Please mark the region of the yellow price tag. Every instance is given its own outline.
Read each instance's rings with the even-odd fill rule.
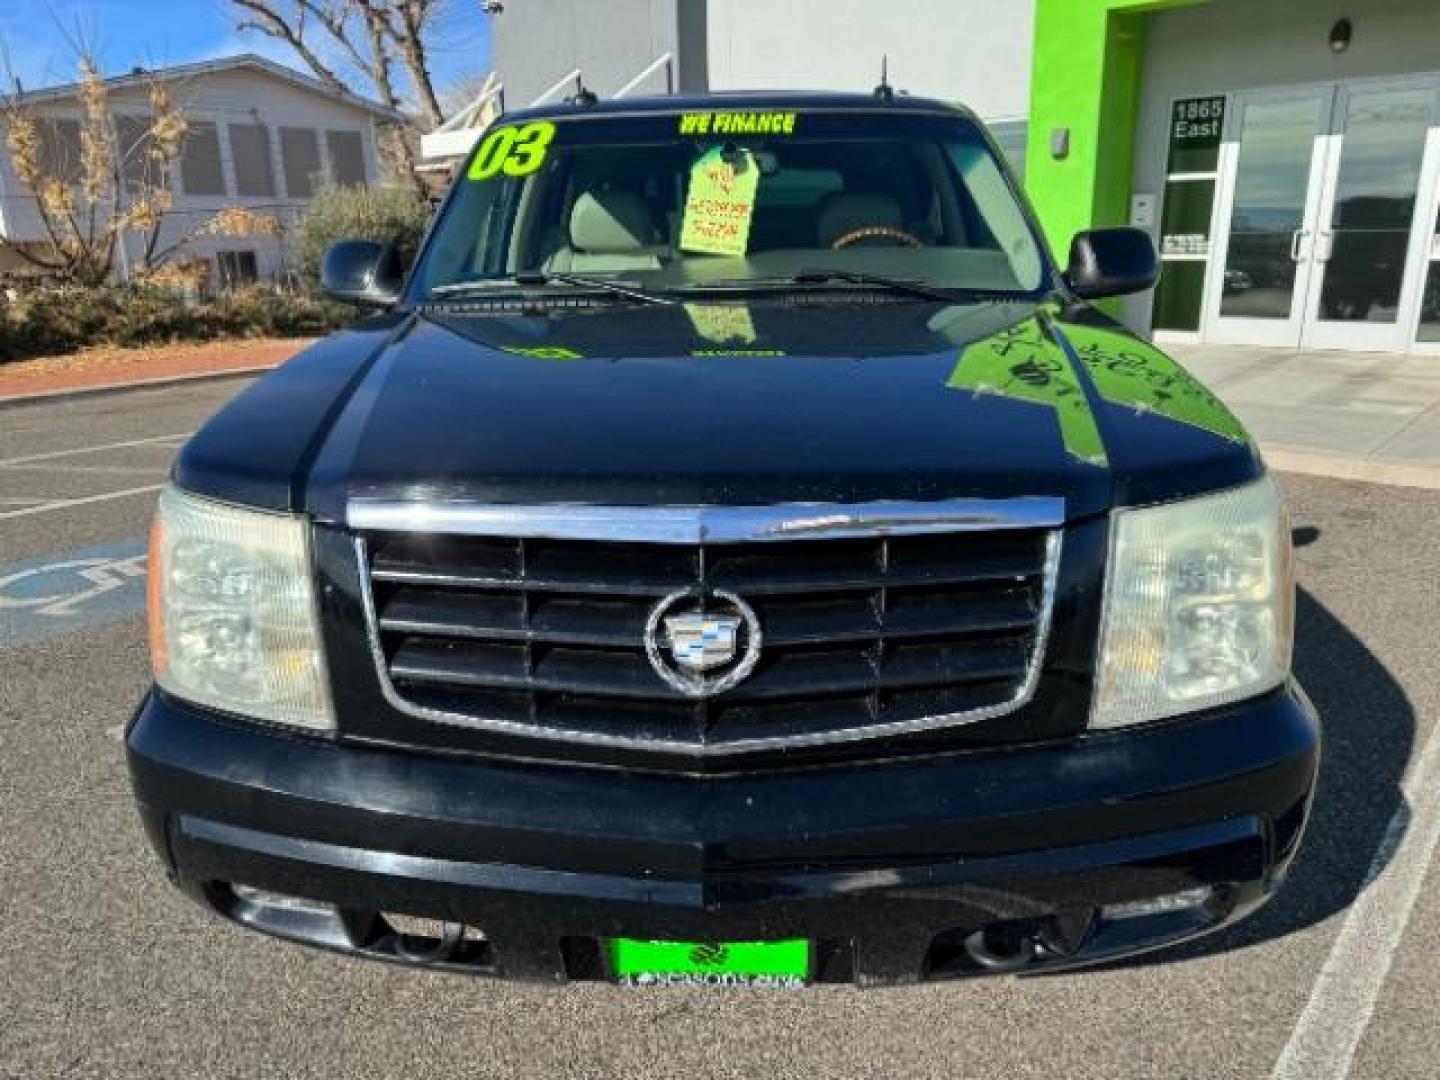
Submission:
[[[680,247],[684,251],[736,256],[746,254],[759,181],[759,169],[749,152],[739,155],[739,161],[727,160],[718,147],[702,155],[692,166],[688,193],[683,212]]]

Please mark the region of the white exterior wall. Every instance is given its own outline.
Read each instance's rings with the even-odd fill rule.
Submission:
[[[1141,104],[1138,119],[1132,192],[1159,195],[1163,194],[1171,104],[1174,99],[1362,77],[1440,71],[1440,13],[1435,0],[1368,0],[1345,7],[1306,0],[1217,0],[1197,7],[1164,11],[1147,18]],[[1328,48],[1329,29],[1342,14],[1351,18],[1354,28],[1353,45],[1338,56]],[[1138,329],[1149,329],[1151,297],[1130,297],[1125,306],[1125,321]],[[1159,217],[1153,231],[1158,242]]]
[[[608,97],[668,51],[675,59],[675,82],[686,81],[681,70],[683,6],[695,0],[522,0],[509,4],[490,20],[496,67],[504,86],[506,108],[512,112],[525,107],[574,69],[582,69],[585,85],[601,97]],[[665,74],[659,71],[632,92],[632,96],[665,93]],[[573,92],[573,84],[567,84],[548,100],[557,101]]]
[[[226,194],[222,196],[190,196],[184,192],[178,162],[173,176],[174,208],[165,221],[159,247],[164,247],[200,227],[220,209],[239,206],[278,217],[287,228],[294,225],[308,200],[288,197],[278,136],[281,126],[316,129],[323,170],[329,170],[326,130],[359,132],[361,139],[367,184],[379,183],[379,169],[372,112],[320,92],[310,91],[258,69],[239,67],[200,75],[174,84],[175,100],[188,121],[216,123]],[[229,123],[263,123],[270,131],[271,167],[275,182],[276,197],[238,196],[228,129]],[[33,201],[15,173],[8,152],[3,149],[4,124],[0,122],[0,234],[18,241],[42,241],[45,235]],[[220,250],[254,250],[261,278],[270,277],[289,263],[293,239],[257,237],[219,237],[200,234],[187,241],[183,256],[214,257]],[[135,86],[111,91],[111,113],[149,117],[148,86]],[[30,110],[36,117],[79,118],[79,104],[71,99],[36,101]],[[132,234],[127,241],[133,259],[143,249],[144,237]],[[14,268],[16,257],[7,251],[0,259],[0,272]]]
[[[1028,117],[1034,22],[1033,0],[826,0],[709,0],[707,27],[709,85],[712,90],[777,89],[868,91],[878,83],[882,55],[888,55],[891,82],[897,90],[966,104],[985,120],[1013,120]]]

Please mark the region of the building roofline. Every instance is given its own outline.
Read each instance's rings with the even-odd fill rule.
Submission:
[[[401,121],[409,119],[406,114],[359,95],[335,90],[318,79],[254,53],[243,53],[217,59],[136,71],[120,75],[105,77],[104,82],[107,88],[114,90],[147,84],[158,79],[162,81],[180,81],[219,72],[247,68],[256,69],[306,90],[340,101],[378,116]],[[78,96],[79,82],[25,90],[12,98],[21,105],[48,101],[63,100]]]

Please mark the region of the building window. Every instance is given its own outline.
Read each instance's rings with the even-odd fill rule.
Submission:
[[[232,123],[228,127],[236,183],[237,195],[249,197],[275,197],[276,191],[271,155],[271,147],[268,129],[260,124],[246,124]]]
[[[35,121],[39,143],[39,164],[43,176],[60,178],[68,183],[78,182],[81,173],[80,126],[78,120],[40,118]]]
[[[204,121],[191,121],[182,153],[181,162],[181,177],[184,192],[189,195],[202,196],[224,196],[226,192],[221,156],[218,129],[214,122]]]
[[[258,281],[258,265],[256,253],[252,250],[219,251],[217,256],[220,288],[225,289],[232,289]]]
[[[1024,119],[989,122],[987,126],[1016,179],[1023,183],[1025,175],[1025,162],[1028,145],[1028,121]]]
[[[332,181],[338,185],[362,187],[366,185],[366,176],[362,137],[358,131],[331,131],[326,133]]]
[[[126,191],[133,192],[148,184],[158,184],[159,178],[155,172],[149,152],[151,143],[150,124],[148,118],[132,115],[120,115],[115,118],[116,146],[122,182]]]
[[[307,199],[313,195],[315,188],[315,178],[321,174],[321,160],[317,130],[306,128],[280,127],[280,142],[287,197],[294,199]]]

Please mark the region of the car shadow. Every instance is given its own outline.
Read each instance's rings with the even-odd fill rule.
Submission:
[[[1370,649],[1303,587],[1297,594],[1295,674],[1320,714],[1323,734],[1321,766],[1312,814],[1301,848],[1281,889],[1263,909],[1239,924],[1190,943],[1101,966],[1119,968],[1171,963],[1236,950],[1299,931],[1349,907],[1366,884],[1383,837],[1399,810],[1401,823],[1408,825],[1408,806],[1399,787],[1414,740],[1415,716],[1408,696]]]

